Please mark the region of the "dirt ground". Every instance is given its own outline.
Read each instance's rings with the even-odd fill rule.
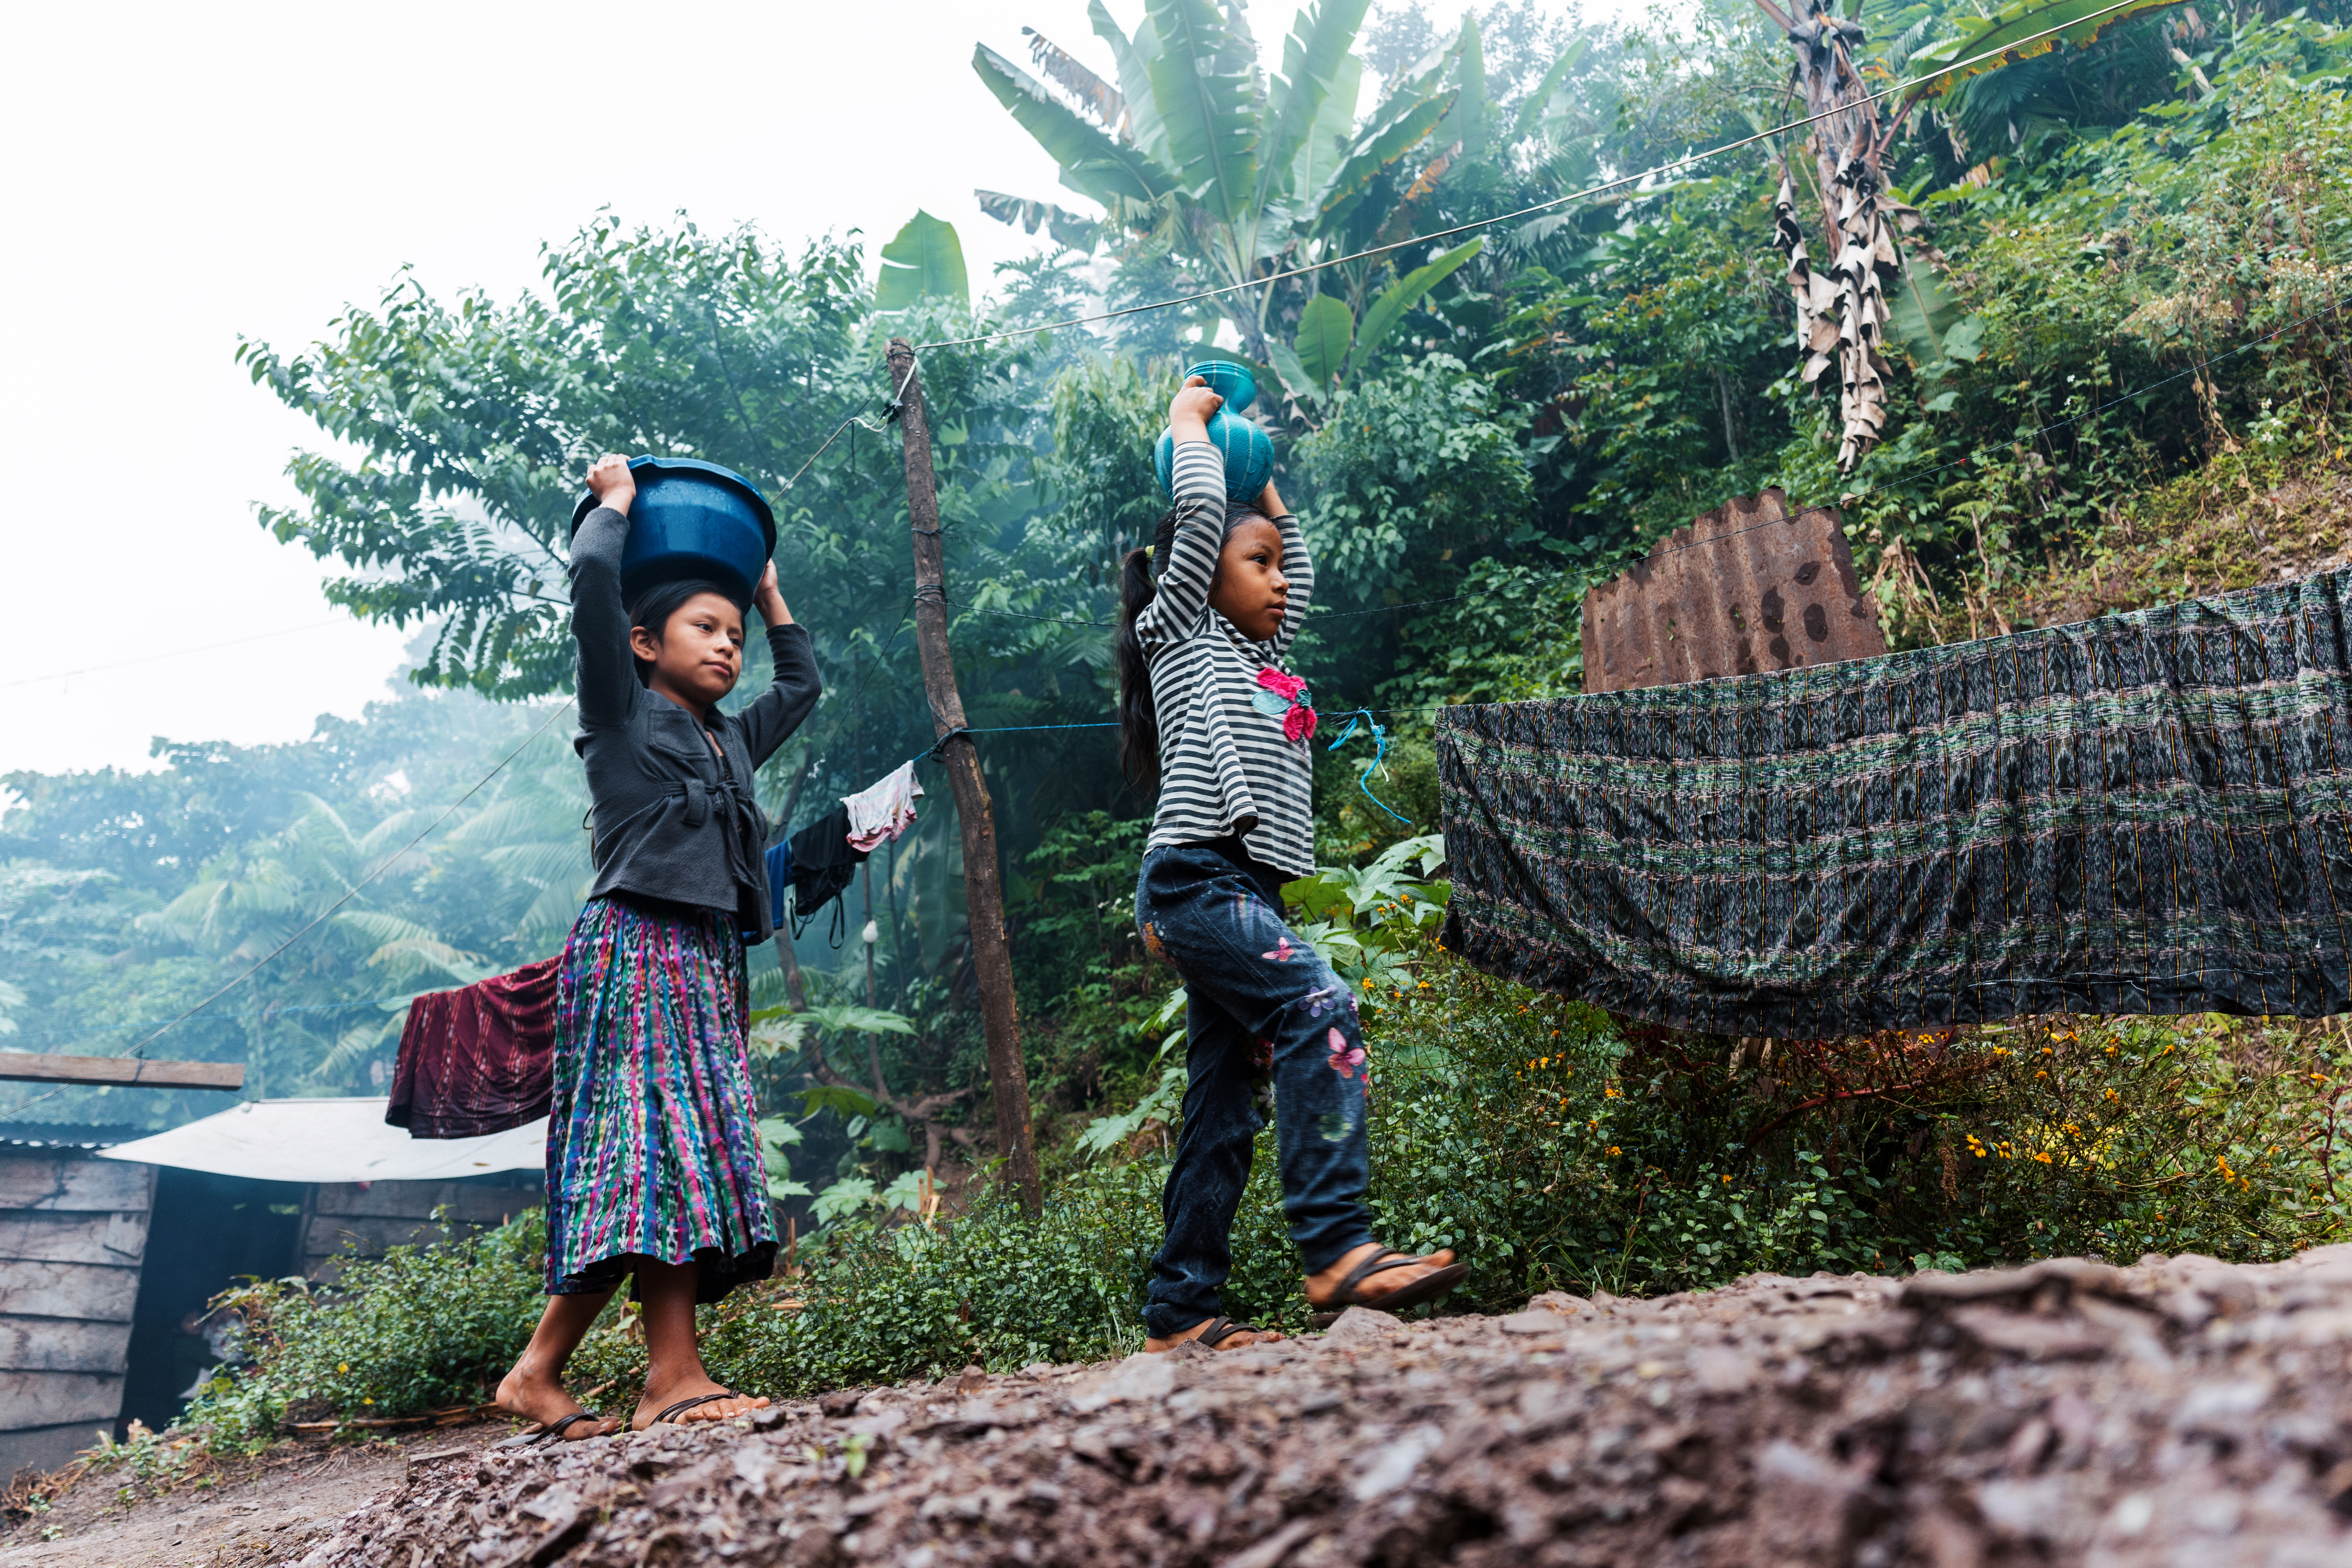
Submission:
[[[230,1465],[211,1486],[181,1488],[165,1496],[124,1500],[119,1478],[100,1474],[85,1480],[47,1511],[0,1535],[0,1568],[252,1568],[297,1561],[331,1532],[344,1516],[404,1479],[414,1456],[449,1452],[469,1454],[513,1430],[503,1422],[457,1426],[358,1446],[291,1447],[253,1463]]]
[[[845,1392],[721,1426],[601,1438],[522,1454],[476,1452],[495,1431],[426,1438],[439,1461],[385,1455],[71,1523],[57,1542],[0,1549],[0,1568],[22,1563],[300,1563],[303,1568],[649,1568],[679,1564],[1087,1564],[1328,1568],[1339,1563],[1758,1568],[2342,1568],[2352,1562],[2352,1245],[2262,1267],[2184,1257],[2124,1268],[2069,1260],[1960,1276],[1751,1278],[1727,1290],[1645,1301],[1547,1296],[1516,1315],[1411,1323],[1354,1310],[1324,1334],[1276,1345]]]

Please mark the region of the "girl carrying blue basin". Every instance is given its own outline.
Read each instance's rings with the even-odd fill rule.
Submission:
[[[619,1422],[583,1411],[561,1382],[564,1363],[621,1280],[633,1274],[651,1363],[631,1426],[727,1419],[769,1403],[724,1389],[704,1372],[695,1336],[695,1306],[772,1274],[777,1241],[760,1147],[748,1057],[746,942],[770,935],[764,818],[754,799],[753,774],[815,706],[821,687],[807,631],[793,623],[770,561],[752,589],[749,574],[634,584],[625,606],[625,562],[638,484],[626,459],[606,455],[587,474],[594,506],[577,523],[571,553],[582,754],[593,799],[594,883],[562,953],[547,1165],[547,1308],[528,1348],[497,1391],[499,1407],[541,1424],[527,1440],[585,1437],[617,1429]],[[719,710],[741,672],[747,603],[764,621],[775,674],[772,688],[737,713]],[[698,469],[738,486],[766,520],[764,503],[737,477],[704,465],[638,461],[656,473]]]
[[[1303,1261],[1308,1302],[1322,1311],[1357,1305],[1395,1311],[1441,1296],[1465,1274],[1450,1251],[1413,1258],[1373,1242],[1366,1206],[1368,1059],[1354,998],[1347,986],[1285,921],[1281,884],[1313,872],[1310,742],[1316,721],[1305,680],[1280,668],[1309,606],[1314,575],[1304,535],[1269,480],[1251,502],[1228,498],[1225,450],[1238,450],[1220,395],[1195,374],[1171,403],[1168,480],[1174,500],[1150,551],[1130,551],[1124,563],[1118,658],[1122,763],[1138,787],[1160,792],[1136,898],[1138,926],[1150,951],[1176,969],[1188,987],[1188,1084],[1173,1166],[1163,1193],[1164,1243],[1155,1258],[1145,1312],[1149,1352],[1196,1338],[1211,1348],[1235,1348],[1279,1337],[1226,1317],[1218,1292],[1231,1270],[1230,1237],[1261,1121],[1253,1104],[1252,1072],[1271,1056],[1285,1214]]]

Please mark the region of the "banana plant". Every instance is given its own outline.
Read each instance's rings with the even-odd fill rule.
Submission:
[[[2116,0],[2014,0],[1990,15],[1952,18],[1950,37],[1911,56],[1910,65],[1919,77],[1901,96],[1905,107],[1948,92],[1971,77],[2000,70],[2025,59],[2063,47],[2084,48],[2105,30],[2132,18],[2180,4],[2182,0],[2137,0],[2118,7]]]
[[[1435,136],[1465,98],[1463,58],[1475,58],[1474,22],[1456,44],[1417,67],[1360,126],[1353,119],[1363,68],[1351,52],[1370,0],[1321,0],[1300,10],[1283,45],[1280,74],[1265,73],[1241,7],[1202,0],[1150,0],[1132,34],[1120,28],[1099,0],[1091,0],[1088,17],[1113,58],[1116,81],[1104,79],[1034,31],[1031,53],[1054,87],[982,44],[972,65],[992,93],[1061,165],[1063,184],[1105,208],[1104,228],[1138,253],[1174,256],[1211,287],[1241,284],[1370,243],[1398,204],[1381,201],[1383,173]],[[1278,290],[1241,289],[1218,301],[1251,361],[1280,370],[1269,329]],[[995,193],[980,193],[987,211],[1076,233],[1078,221],[1056,208]],[[1360,306],[1361,279],[1349,279],[1350,312]],[[1475,92],[1483,117],[1483,76]]]
[[[1308,300],[1300,314],[1294,345],[1275,342],[1270,349],[1275,366],[1290,390],[1308,399],[1322,399],[1368,365],[1409,309],[1482,249],[1483,239],[1474,238],[1404,275],[1371,300],[1359,329],[1355,312],[1345,299],[1319,292]]]

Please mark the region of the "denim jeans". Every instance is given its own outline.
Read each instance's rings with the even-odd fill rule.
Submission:
[[[1165,1237],[1154,1263],[1144,1318],[1150,1334],[1163,1338],[1221,1314],[1219,1289],[1231,1272],[1230,1232],[1252,1164],[1253,1139],[1263,1124],[1252,1099],[1253,1058],[1271,1054],[1285,1214],[1307,1271],[1317,1272],[1371,1237],[1363,1200],[1367,1179],[1366,1106],[1369,1069],[1355,1000],[1341,979],[1284,922],[1279,873],[1256,862],[1231,840],[1152,849],[1144,858],[1137,892],[1138,926],[1149,950],[1176,969],[1188,987],[1188,1083],[1173,1166],[1163,1194]]]

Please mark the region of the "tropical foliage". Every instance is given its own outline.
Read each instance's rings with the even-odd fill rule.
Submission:
[[[268,528],[331,563],[340,604],[416,633],[411,691],[289,747],[163,742],[152,773],[12,776],[0,833],[0,1023],[9,1049],[121,1048],[321,923],[154,1048],[248,1063],[269,1093],[350,1092],[378,1081],[405,996],[552,952],[581,896],[583,806],[566,731],[565,533],[582,466],[604,448],[698,455],[749,474],[778,504],[783,590],[814,637],[828,696],[759,782],[772,816],[796,825],[932,742],[910,628],[901,455],[881,360],[890,336],[932,344],[1221,290],[1078,327],[924,350],[959,680],[994,798],[1041,1140],[1072,1184],[1021,1322],[998,1255],[1016,1226],[985,1196],[990,1149],[956,828],[943,791],[851,890],[837,947],[819,924],[798,945],[810,1009],[762,1020],[759,1060],[778,1198],[816,1242],[807,1297],[900,1314],[862,1340],[820,1309],[762,1317],[742,1356],[809,1355],[825,1375],[1111,1347],[1149,1224],[1150,1164],[1177,1113],[1170,978],[1141,953],[1127,912],[1149,808],[1119,779],[1106,732],[1116,565],[1160,515],[1147,452],[1182,364],[1223,354],[1256,367],[1282,480],[1318,551],[1318,604],[1296,652],[1339,737],[1349,710],[1378,710],[1317,764],[1320,875],[1293,891],[1305,921],[1394,1032],[1374,1179],[1391,1242],[1474,1242],[1484,1302],[1543,1281],[1665,1289],[1744,1268],[1879,1267],[2070,1248],[2264,1252],[2335,1232],[2336,1194],[2306,1134],[2347,1068],[2324,1037],[2275,1026],[2059,1020],[1969,1039],[1778,1043],[1769,1067],[1729,1043],[1659,1038],[1465,973],[1432,951],[1434,707],[1576,690],[1581,597],[1695,514],[1768,486],[1834,505],[1896,645],[1971,636],[2272,576],[2343,552],[2352,254],[2352,39],[2341,5],[2221,6],[1864,0],[1833,19],[1855,81],[1885,93],[1874,198],[1901,266],[1876,276],[1882,417],[1866,454],[1847,440],[1839,395],[1805,384],[1787,233],[1831,266],[1835,195],[1799,135],[1749,141],[1787,117],[1796,57],[1769,8],[1707,0],[1665,22],[1589,24],[1528,0],[1497,0],[1442,30],[1418,6],[1317,0],[1263,46],[1237,4],[1149,0],[1131,27],[1092,7],[1093,37],[980,47],[972,105],[1013,117],[1057,161],[1065,193],[982,193],[985,209],[1038,238],[1038,255],[975,280],[952,226],[920,213],[880,247],[597,222],[547,248],[541,292],[437,299],[405,277],[306,345],[245,344],[257,385],[319,425]],[[1827,1079],[1928,1052],[1968,1069],[1936,1097],[1770,1124]],[[144,1089],[10,1096],[0,1118],[162,1124],[212,1107]],[[1243,1258],[1250,1304],[1292,1310],[1274,1208],[1256,1195]],[[1958,69],[1976,54],[2063,24],[2063,46]],[[753,955],[757,1005],[785,1006],[776,957]]]

